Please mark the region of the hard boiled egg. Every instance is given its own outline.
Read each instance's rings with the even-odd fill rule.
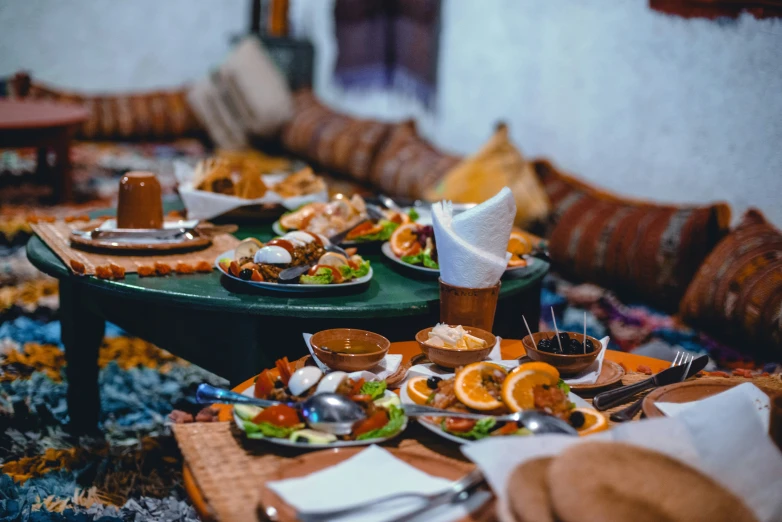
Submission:
[[[323,374],[321,370],[313,366],[306,366],[296,371],[292,374],[288,383],[288,387],[291,393],[295,396],[299,396],[301,395],[319,382],[323,376]]]
[[[290,241],[297,241],[303,244],[307,244],[316,241],[316,239],[313,235],[306,232],[298,231],[288,232],[284,237]]]
[[[292,262],[292,258],[290,253],[286,249],[276,245],[269,246],[267,245],[257,251],[254,256],[255,263],[262,264],[288,264]]]
[[[336,371],[325,375],[318,384],[315,394],[326,393],[334,393],[343,380],[348,377],[347,373],[340,371]]]

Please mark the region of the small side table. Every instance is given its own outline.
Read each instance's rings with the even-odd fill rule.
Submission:
[[[38,148],[37,159],[37,170],[47,178],[54,188],[53,199],[58,202],[69,201],[72,197],[72,176],[69,152],[72,135],[75,126],[89,119],[89,110],[79,106],[41,101],[28,101],[0,99],[0,148],[13,148],[34,147]],[[50,151],[55,155],[55,164],[49,170],[47,158]]]

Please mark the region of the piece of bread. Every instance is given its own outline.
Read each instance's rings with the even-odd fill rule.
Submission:
[[[553,460],[548,468],[547,481],[555,516],[563,522],[755,522],[755,517],[740,499],[708,477],[678,460],[650,450],[622,443],[589,442],[571,446]]]
[[[551,501],[546,479],[549,466],[554,458],[540,458],[527,461],[514,469],[509,478],[507,484],[508,504],[511,514],[517,522],[555,522]]]

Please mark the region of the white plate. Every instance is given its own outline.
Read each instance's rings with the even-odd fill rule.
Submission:
[[[258,282],[240,279],[225,271],[220,267],[219,262],[222,258],[234,259],[234,250],[230,250],[219,255],[215,261],[216,268],[224,275],[234,280],[259,288],[284,292],[298,293],[315,292],[320,292],[337,288],[353,287],[362,285],[367,283],[373,278],[373,271],[371,265],[368,274],[364,276],[345,283],[331,284],[312,284],[308,285],[302,284],[284,284],[268,282]]]
[[[439,269],[433,269],[418,265],[414,265],[404,262],[392,252],[390,245],[390,242],[385,242],[381,248],[382,253],[388,258],[404,267],[434,276],[440,273]],[[538,262],[540,261],[535,258],[531,257],[525,257],[527,264],[524,266],[507,268],[504,274],[507,275],[517,275],[522,272],[527,270]]]
[[[448,440],[461,444],[471,443],[476,441],[458,437],[442,430],[440,426],[422,418],[415,419],[426,429]],[[567,398],[579,408],[585,408],[594,409],[587,401],[570,392]],[[400,387],[400,397],[403,405],[411,405],[415,404],[409,396],[407,392],[407,387],[406,382]],[[442,378],[446,379],[454,376],[452,375],[443,375]]]
[[[407,426],[407,418],[401,429],[395,434],[389,437],[363,440],[337,441],[329,443],[305,443],[293,442],[287,439],[268,437],[261,439],[252,439],[255,440],[263,440],[275,444],[292,447],[312,449],[324,449],[342,447],[363,446],[381,443],[394,438],[403,432]],[[242,421],[234,411],[233,416],[235,423],[240,430],[244,431]],[[253,397],[254,386],[251,386],[241,392],[243,395]],[[384,396],[395,395],[390,390],[386,390]]]

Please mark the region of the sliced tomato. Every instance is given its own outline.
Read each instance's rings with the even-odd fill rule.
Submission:
[[[285,358],[280,359],[275,362],[275,366],[279,372],[281,380],[285,386],[287,386],[293,371],[287,357],[283,357]]]
[[[224,260],[219,263],[220,268],[225,272],[229,272],[230,270],[231,261],[225,260]]]
[[[285,427],[291,427],[301,423],[297,411],[289,406],[282,404],[267,407],[252,419],[253,423],[267,422],[276,426]]]
[[[347,394],[351,396],[359,394],[362,387],[365,382],[365,378],[361,378],[356,381],[353,381],[353,386],[349,394]]]
[[[350,257],[356,254],[358,250],[356,247],[353,247],[345,249],[345,253]]]
[[[366,222],[360,225],[359,225],[353,229],[347,234],[346,239],[353,239],[364,236],[378,233],[383,230],[383,226],[378,224],[379,225],[374,225],[370,222]]]
[[[354,395],[350,397],[354,402],[358,402],[362,403],[365,402],[369,402],[372,400],[372,396],[368,394],[360,394],[358,395]]]
[[[263,282],[264,280],[263,276],[257,269],[253,269],[252,272],[251,276],[251,280],[255,282]]]
[[[254,397],[259,398],[266,398],[271,391],[273,390],[274,386],[274,381],[269,370],[263,370],[257,377],[255,382],[254,391]]]
[[[454,418],[448,417],[445,422],[445,429],[449,431],[462,433],[470,431],[475,425],[477,421],[470,419]]]
[[[232,260],[229,266],[229,273],[235,277],[239,277],[239,274],[241,270],[237,262]]]
[[[371,416],[357,423],[354,427],[352,436],[357,437],[365,433],[379,429],[386,425],[389,421],[388,416],[385,410],[380,409]]]
[[[308,271],[308,275],[313,276],[311,275],[316,275],[319,269],[324,268],[328,269],[332,272],[333,282],[336,283],[341,283],[344,279],[341,273],[337,268],[326,265],[315,265]]]
[[[500,428],[491,433],[493,435],[499,436],[515,434],[518,430],[518,426],[513,422],[506,423]]]

